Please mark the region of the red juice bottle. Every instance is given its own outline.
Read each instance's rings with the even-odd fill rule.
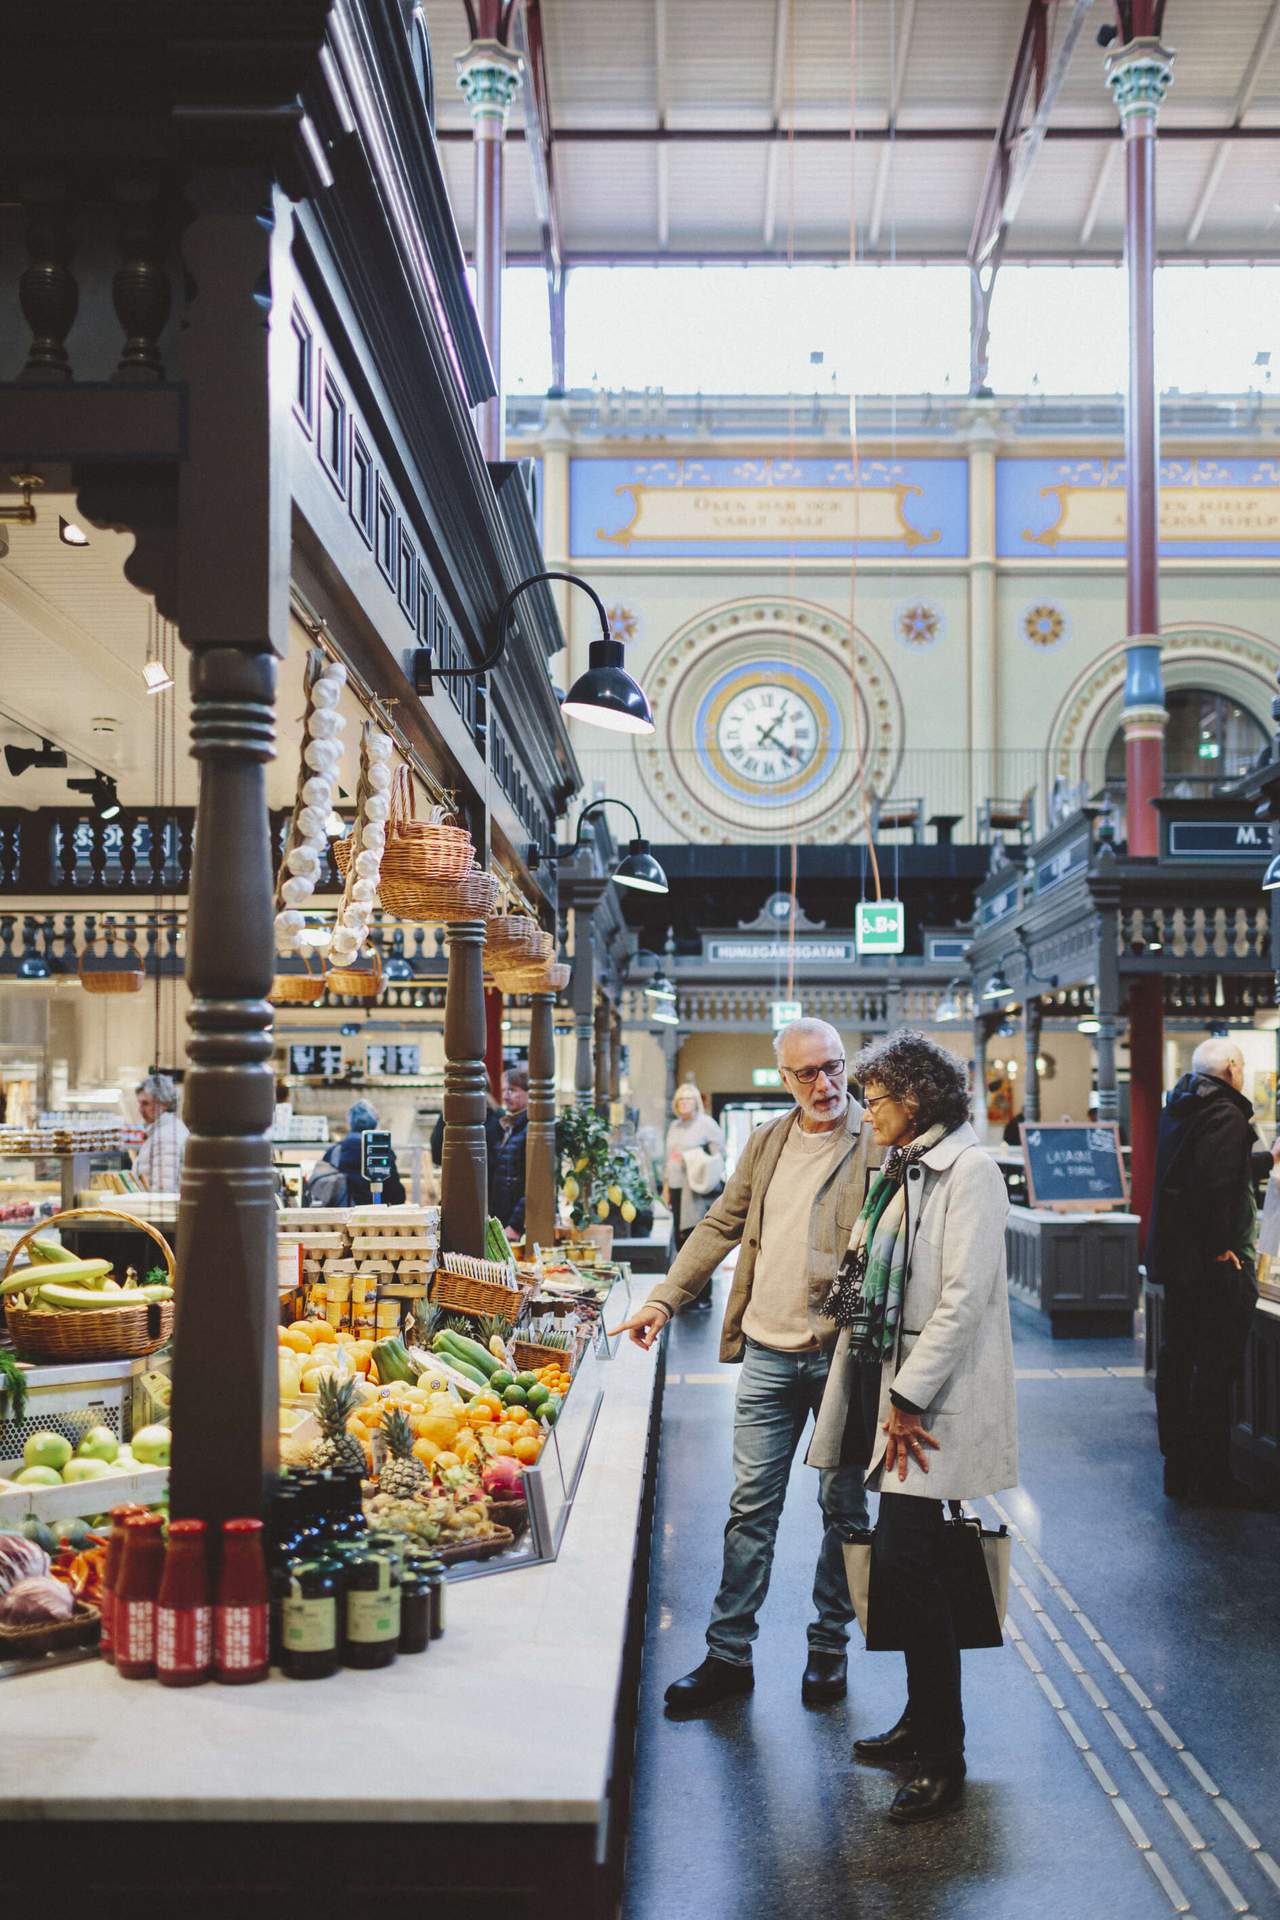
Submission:
[[[164,1566],[163,1520],[159,1514],[143,1513],[125,1519],[123,1552],[117,1581],[113,1627],[113,1642],[116,1669],[125,1679],[145,1679],[155,1674],[155,1612]]]
[[[202,1519],[182,1519],[171,1522],[164,1571],[156,1606],[156,1674],[162,1684],[179,1688],[198,1684],[209,1679],[212,1659],[212,1618],[206,1566],[206,1525]]]
[[[123,1553],[125,1520],[132,1516],[145,1512],[145,1508],[135,1503],[119,1505],[110,1511],[110,1528],[103,1572],[103,1585],[100,1603],[101,1631],[99,1646],[100,1656],[112,1664],[115,1660],[114,1637],[116,1588]]]
[[[269,1594],[262,1539],[264,1526],[257,1518],[235,1518],[223,1522],[222,1557],[214,1614],[214,1678],[225,1684],[244,1684],[266,1679],[269,1671]]]

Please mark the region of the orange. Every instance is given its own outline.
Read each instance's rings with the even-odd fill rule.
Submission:
[[[496,1428],[496,1436],[506,1442],[511,1442],[519,1437],[519,1424],[512,1420],[505,1420]]]
[[[419,1436],[431,1440],[439,1447],[451,1447],[459,1429],[459,1421],[453,1414],[437,1413],[429,1413],[421,1417],[421,1423],[414,1427]]]
[[[495,1392],[487,1390],[481,1392],[474,1397],[472,1405],[481,1404],[489,1406],[496,1411],[501,1409],[503,1403],[500,1396]]]
[[[440,1456],[441,1451],[434,1442],[425,1437],[420,1437],[414,1441],[412,1452],[416,1457],[428,1465]]]
[[[310,1333],[313,1346],[321,1343],[338,1345],[337,1332],[327,1321],[316,1320],[308,1323]]]
[[[540,1451],[540,1442],[531,1437],[518,1439],[514,1444],[513,1451],[515,1458],[523,1464],[532,1464],[536,1462]]]
[[[312,1340],[310,1335],[300,1323],[279,1329],[279,1344],[295,1353],[308,1354],[312,1351]]]
[[[466,1411],[466,1418],[470,1425],[474,1427],[486,1426],[495,1421],[495,1413],[493,1407],[485,1403],[473,1401]]]
[[[513,1442],[498,1433],[488,1440],[488,1449],[491,1454],[500,1457],[512,1457],[514,1450]]]

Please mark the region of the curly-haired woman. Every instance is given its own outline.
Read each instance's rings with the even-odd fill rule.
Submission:
[[[871,1576],[902,1630],[907,1670],[907,1708],[889,1732],[855,1742],[855,1758],[911,1769],[888,1814],[898,1824],[941,1815],[961,1797],[965,1772],[960,1657],[942,1578],[944,1501],[972,1499],[1010,1487],[1017,1482],[1016,1412],[1004,1244],[1007,1199],[1000,1169],[981,1148],[971,1123],[964,1064],[920,1034],[902,1030],[864,1051],[850,1066],[886,1158],[857,1222],[827,1308],[842,1327],[808,1460],[821,1469],[858,1457],[867,1385],[879,1385],[878,1424],[866,1484],[880,1493]]]

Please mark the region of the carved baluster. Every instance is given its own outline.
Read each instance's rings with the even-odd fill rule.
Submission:
[[[469,920],[448,924],[449,973],[445,1013],[445,1082],[443,1108],[445,1125],[442,1167],[442,1244],[454,1251],[483,1257],[488,1208],[486,1139],[484,1131],[486,1074],[485,1055],[486,1031],[483,978],[485,921]]]
[[[586,1108],[592,1104],[593,1092],[592,1043],[595,993],[592,924],[592,907],[576,903],[574,910],[574,951],[572,985],[575,1044],[575,1105]]]
[[[526,1145],[526,1193],[525,1224],[527,1245],[536,1242],[548,1248],[554,1245],[557,1185],[555,1067],[553,1012],[556,996],[546,991],[530,995],[528,1131]]]
[[[596,1004],[594,1016],[594,1104],[596,1113],[608,1121],[610,1114],[609,1091],[610,1082],[611,1021],[608,1001],[602,994]]]
[[[124,208],[119,232],[123,263],[112,278],[114,308],[126,336],[115,378],[122,382],[151,383],[163,380],[165,368],[158,344],[171,310],[171,288],[164,262],[166,239],[159,213],[157,183],[144,179],[120,182],[116,190]]]
[[[275,658],[269,651],[208,645],[192,653],[192,754],[199,764],[198,832],[192,868],[186,977],[191,996],[183,1113],[190,1132],[183,1173],[177,1244],[178,1290],[172,1389],[183,1411],[171,1471],[172,1511],[217,1522],[229,1516],[258,1513],[278,1458],[275,1278],[275,1206],[271,1135],[274,1113],[272,1011],[266,997],[274,969],[273,882],[265,769],[274,752]],[[226,1364],[208,1365],[215,1350]]]
[[[30,260],[19,281],[20,304],[33,336],[18,380],[27,383],[57,383],[71,380],[72,368],[64,345],[78,311],[78,287],[69,265],[74,249],[71,210],[62,188],[56,183],[44,180],[29,191],[25,242]]]

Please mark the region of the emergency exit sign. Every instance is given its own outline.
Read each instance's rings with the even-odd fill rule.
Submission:
[[[772,1003],[772,1025],[775,1032],[792,1022],[802,1018],[802,1003],[798,1001],[783,1000]]]
[[[905,946],[905,916],[903,902],[882,900],[873,902],[862,901],[857,904],[855,926],[856,943],[860,955],[902,954]]]

